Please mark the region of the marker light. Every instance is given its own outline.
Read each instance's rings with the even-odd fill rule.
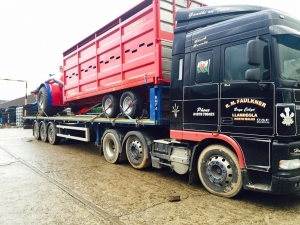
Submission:
[[[300,160],[298,159],[294,159],[292,160],[280,160],[279,163],[279,168],[285,170],[291,170],[300,168]]]

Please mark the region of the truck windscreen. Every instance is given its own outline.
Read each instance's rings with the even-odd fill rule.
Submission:
[[[277,39],[279,56],[281,71],[281,77],[284,79],[300,81],[300,39],[299,37],[287,34],[283,34],[285,35],[277,35],[276,37]]]

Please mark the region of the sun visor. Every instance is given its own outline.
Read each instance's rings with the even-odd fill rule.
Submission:
[[[295,35],[300,37],[300,31],[286,26],[280,25],[272,25],[274,26],[270,26],[269,29],[271,35],[277,35],[288,34]]]

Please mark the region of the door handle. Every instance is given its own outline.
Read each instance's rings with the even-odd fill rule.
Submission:
[[[225,117],[221,118],[221,123],[228,124],[232,124],[233,122],[233,118],[229,117]]]

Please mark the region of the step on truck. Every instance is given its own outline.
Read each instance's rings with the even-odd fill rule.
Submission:
[[[107,162],[114,164],[126,160],[136,169],[143,169],[150,166],[159,169],[167,167],[179,174],[189,174],[188,182],[192,183],[199,180],[210,193],[225,197],[234,197],[243,189],[275,194],[290,194],[300,191],[300,21],[281,11],[262,7],[245,5],[209,6],[195,1],[167,0],[145,0],[136,6],[63,53],[62,77],[51,77],[33,92],[37,95],[38,116],[25,116],[25,123],[31,123],[33,127],[33,134],[36,139],[55,145],[65,138],[97,143]],[[64,108],[71,109],[67,113],[61,112]],[[94,112],[100,106],[102,111]]]

